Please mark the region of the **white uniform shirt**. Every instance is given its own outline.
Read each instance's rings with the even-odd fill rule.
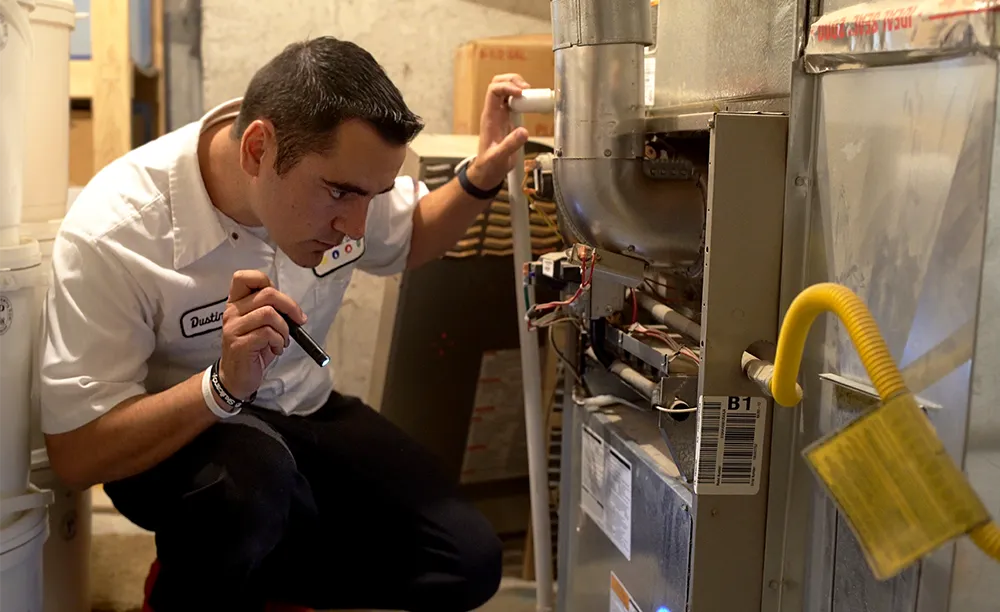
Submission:
[[[128,153],[99,172],[81,192],[65,218],[53,246],[52,281],[44,307],[39,387],[43,431],[51,434],[69,431],[88,423],[132,395],[160,392],[209,367],[220,356],[222,317],[233,273],[243,268],[264,271],[276,287],[296,301],[309,317],[304,329],[323,344],[355,268],[382,276],[403,271],[408,256],[414,207],[428,189],[409,178],[398,177],[393,191],[372,199],[363,240],[347,242],[330,251],[316,269],[301,268],[272,246],[263,228],[245,228],[213,207],[201,176],[197,155],[199,135],[211,125],[237,115],[239,99],[212,109],[205,117]],[[307,414],[320,408],[333,388],[330,368],[320,368],[294,341],[268,368],[254,404],[286,413]]]

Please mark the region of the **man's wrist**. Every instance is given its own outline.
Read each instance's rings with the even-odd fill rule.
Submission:
[[[226,406],[226,404],[215,390],[211,380],[213,373],[213,368],[209,367],[204,372],[202,379],[202,395],[207,408],[217,417],[221,419],[226,419],[240,412],[240,409],[235,409]]]
[[[469,195],[477,199],[484,200],[493,200],[502,189],[504,182],[503,178],[493,181],[489,176],[476,162],[477,161],[474,157],[471,161],[460,168],[457,174],[460,183],[464,191]]]
[[[476,164],[476,159],[472,159],[474,160],[468,164],[466,171],[467,176],[472,184],[479,189],[483,191],[489,191],[496,187],[496,183],[503,181],[495,181],[494,184],[486,184],[489,182],[485,178],[482,169]]]

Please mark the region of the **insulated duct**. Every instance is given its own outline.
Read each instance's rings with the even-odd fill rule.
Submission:
[[[657,266],[690,265],[700,258],[705,217],[705,199],[697,180],[653,180],[642,171],[645,144],[644,47],[653,43],[649,0],[551,0],[556,77],[554,180],[560,215],[573,239],[608,250],[637,255]]]

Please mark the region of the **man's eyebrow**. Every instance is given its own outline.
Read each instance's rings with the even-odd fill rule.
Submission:
[[[327,186],[333,189],[347,193],[351,193],[363,196],[369,195],[367,191],[353,184],[331,181],[324,179],[322,179]],[[394,184],[380,191],[377,195],[388,193],[396,186]]]

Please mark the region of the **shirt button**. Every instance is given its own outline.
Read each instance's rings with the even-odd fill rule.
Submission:
[[[232,239],[237,240],[239,239],[239,234],[233,231],[231,235]]]

